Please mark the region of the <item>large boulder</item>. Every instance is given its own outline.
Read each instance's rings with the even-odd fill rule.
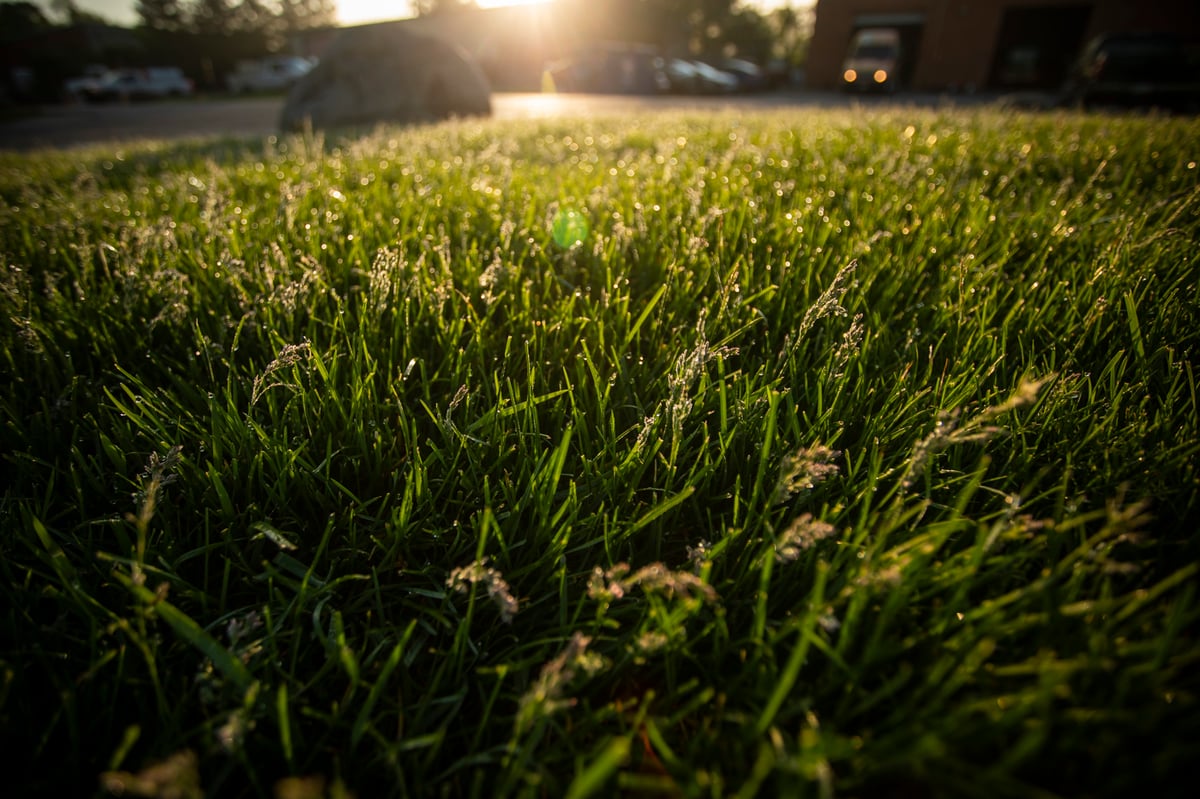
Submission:
[[[281,117],[281,127],[286,131],[301,130],[307,123],[316,129],[389,123],[421,123],[457,116],[487,115],[491,113],[491,91],[484,73],[467,53],[443,40],[411,33],[394,23],[346,29],[337,37],[316,67],[301,78],[290,90]]]

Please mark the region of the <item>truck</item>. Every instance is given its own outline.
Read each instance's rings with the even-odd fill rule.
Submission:
[[[900,32],[893,28],[865,28],[857,31],[850,42],[842,71],[842,86],[844,90],[859,91],[895,91],[898,86],[901,55],[901,41]]]

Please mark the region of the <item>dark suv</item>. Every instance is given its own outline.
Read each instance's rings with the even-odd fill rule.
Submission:
[[[1200,65],[1195,47],[1189,47],[1175,37],[1165,34],[1118,34],[1094,38],[1084,49],[1064,87],[1064,100],[1067,104],[1088,108],[1110,106],[1133,107],[1156,107],[1174,111],[1194,113],[1200,109]]]

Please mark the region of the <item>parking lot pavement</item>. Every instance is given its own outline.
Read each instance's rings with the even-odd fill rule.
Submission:
[[[116,142],[149,139],[176,139],[190,137],[247,136],[269,135],[276,131],[282,98],[254,98],[245,100],[186,100],[121,104],[73,104],[45,106],[0,122],[0,149],[27,150],[44,147],[61,148],[104,142]]]
[[[206,137],[263,137],[276,134],[283,101],[281,97],[237,99],[207,99],[121,104],[48,106],[13,115],[0,122],[0,150],[25,151],[38,148],[64,148],[103,142]],[[829,107],[890,104],[929,107],[946,103],[973,104],[988,100],[984,97],[947,97],[934,94],[907,94],[885,97],[854,97],[832,92],[788,92],[716,97],[514,93],[498,93],[493,96],[493,116],[500,119],[523,119],[638,114],[673,109],[714,110],[743,110],[796,107]]]

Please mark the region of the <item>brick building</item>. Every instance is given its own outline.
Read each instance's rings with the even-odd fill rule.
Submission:
[[[830,89],[839,86],[842,62],[854,33],[862,28],[891,27],[900,31],[902,44],[901,85],[916,90],[1047,89],[1060,86],[1082,45],[1097,34],[1121,32],[1168,32],[1194,43],[1200,41],[1200,0],[818,0],[814,33],[807,66],[807,83],[814,88]]]

